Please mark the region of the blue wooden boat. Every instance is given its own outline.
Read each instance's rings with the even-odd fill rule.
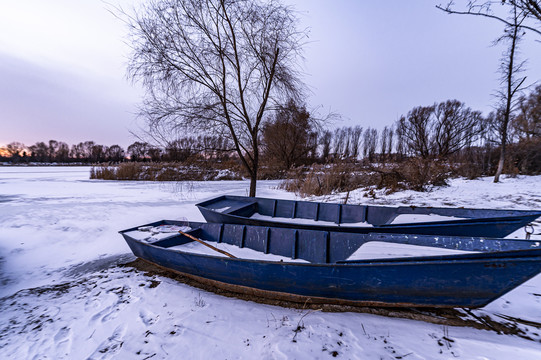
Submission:
[[[375,232],[409,234],[433,234],[459,236],[472,236],[502,238],[532,222],[541,215],[541,211],[476,209],[404,206],[400,207],[361,205],[347,205],[331,203],[325,203],[224,195],[196,204],[207,222],[244,224],[260,226],[286,227],[290,228],[363,233]],[[413,222],[395,223],[401,217],[418,218]]]
[[[537,241],[418,235],[380,234],[364,234],[230,224],[183,222],[162,220],[151,224],[120,231],[135,256],[162,267],[188,276],[198,281],[231,291],[286,301],[366,306],[449,307],[477,308],[486,305],[541,272],[541,244]],[[446,255],[403,257],[358,260],[351,256],[372,242],[416,245],[477,252]],[[215,246],[229,246],[239,250],[254,252],[257,256],[230,258],[216,252],[204,253],[194,252],[188,248],[196,243],[189,237],[178,232],[153,234],[148,229],[173,228],[188,225],[187,234]],[[264,256],[279,256],[285,258],[268,260]]]

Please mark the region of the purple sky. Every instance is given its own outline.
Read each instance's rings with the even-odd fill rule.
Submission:
[[[495,101],[491,95],[498,86],[497,69],[503,46],[491,47],[491,43],[501,32],[503,26],[493,21],[475,17],[447,15],[433,7],[439,2],[419,1],[415,2],[395,1],[379,2],[304,0],[286,0],[300,11],[303,25],[311,28],[310,42],[306,48],[305,80],[312,92],[308,104],[311,109],[318,106],[341,114],[344,120],[334,125],[357,125],[381,128],[392,123],[415,106],[430,104],[448,99],[459,99],[472,108],[488,112]],[[0,6],[0,146],[16,140],[32,146],[36,141],[60,140],[70,144],[91,140],[106,145],[118,144],[125,147],[136,140],[129,132],[138,129],[134,115],[142,93],[125,79],[125,62],[129,50],[125,43],[125,27],[106,10],[107,4],[94,0],[77,1],[65,0],[4,1]],[[532,60],[541,58],[541,44],[530,34],[521,46],[523,58],[529,58],[527,75],[530,83],[541,79],[541,62]],[[110,0],[128,7],[136,1]]]

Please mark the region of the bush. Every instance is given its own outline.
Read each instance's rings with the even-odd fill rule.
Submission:
[[[288,180],[283,181],[280,185],[280,188],[293,192],[301,196],[309,196],[313,195],[318,196],[339,192],[350,191],[362,186],[367,186],[372,184],[374,180],[372,176],[359,169],[355,169],[355,165],[347,163],[340,163],[321,166],[313,166],[309,168],[298,168],[293,170],[288,173]]]
[[[116,180],[116,176],[114,168],[106,166],[100,166],[98,167],[92,167],[90,171],[90,179],[115,180]]]
[[[112,167],[115,171],[117,180],[138,180],[141,173],[143,167],[141,163],[133,162],[127,163],[122,163],[116,167]]]
[[[405,161],[406,162],[401,163],[400,170],[404,179],[405,188],[417,191],[426,191],[431,186],[447,186],[447,179],[452,176],[452,170],[449,165],[441,162],[417,158],[413,158]]]
[[[508,166],[507,173],[513,174],[514,173],[519,173],[525,175],[536,175],[541,174],[541,139],[534,139],[530,140],[524,140],[518,143],[510,145],[508,149]]]

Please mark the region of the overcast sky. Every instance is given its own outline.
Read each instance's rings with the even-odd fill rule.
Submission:
[[[492,95],[498,86],[497,70],[503,46],[490,46],[502,31],[502,25],[488,19],[445,14],[434,7],[439,1],[425,1],[285,0],[300,12],[303,25],[311,29],[310,41],[305,50],[305,81],[312,92],[308,101],[309,108],[321,107],[341,114],[344,120],[336,125],[357,125],[381,128],[392,123],[415,106],[430,104],[448,99],[458,99],[473,108],[488,113],[494,103]],[[136,140],[129,132],[137,129],[134,113],[143,93],[126,80],[125,69],[129,48],[124,42],[127,29],[107,11],[107,5],[98,0],[27,0],[23,1],[3,1],[0,5],[0,146],[16,140],[30,146],[38,141],[58,140],[72,144],[88,140],[107,145],[118,144],[125,147]],[[529,59],[527,75],[530,82],[541,80],[541,46],[530,33],[521,46],[522,56]],[[109,0],[127,6],[137,1],[123,0]]]

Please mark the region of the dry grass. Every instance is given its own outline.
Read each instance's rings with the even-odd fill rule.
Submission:
[[[313,166],[309,168],[298,168],[292,171],[288,175],[288,180],[283,181],[280,187],[288,191],[294,192],[301,196],[309,196],[313,195],[318,196],[339,192],[349,191],[359,187],[372,185],[373,181],[371,174],[359,169],[355,169],[356,165],[347,163],[340,163],[338,164],[333,164],[317,166]]]
[[[129,162],[112,166],[104,165],[91,168],[91,179],[114,180],[129,180],[152,181],[199,181],[222,180],[238,180],[242,178],[239,174],[233,171],[227,170],[222,171],[208,167],[201,167],[194,165],[185,166],[177,163],[145,163]]]

